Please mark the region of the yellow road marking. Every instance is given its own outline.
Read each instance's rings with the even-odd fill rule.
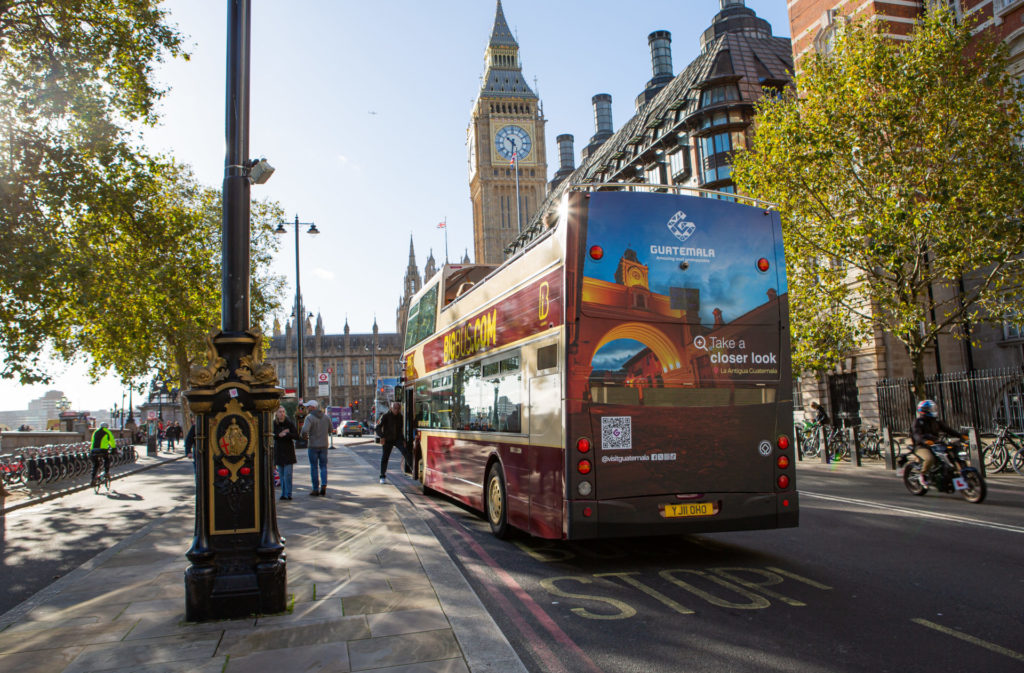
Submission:
[[[939,625],[924,619],[916,618],[911,620],[912,622],[941,632],[1002,655],[1024,662],[1024,654],[1019,653],[1014,651],[961,632],[956,630]]]

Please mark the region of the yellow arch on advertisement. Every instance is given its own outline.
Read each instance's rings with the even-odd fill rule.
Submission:
[[[633,322],[618,325],[605,334],[599,342],[591,356],[591,362],[598,351],[610,342],[619,339],[632,339],[640,342],[649,347],[662,364],[664,373],[681,368],[681,357],[676,347],[668,336],[658,328],[649,324]]]

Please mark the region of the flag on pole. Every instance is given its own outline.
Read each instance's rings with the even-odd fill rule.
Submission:
[[[446,227],[446,221],[442,222],[437,225],[437,228],[441,229],[445,229]]]
[[[517,153],[515,150],[510,160],[510,166],[514,166],[516,164],[517,160]]]

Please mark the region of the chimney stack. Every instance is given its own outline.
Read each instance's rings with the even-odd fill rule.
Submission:
[[[591,155],[609,138],[613,135],[612,109],[611,111],[612,95],[605,93],[601,93],[592,97],[596,134],[592,136],[589,145],[581,151],[581,160],[585,160]]]
[[[574,136],[570,134],[563,134],[556,137],[559,149],[560,167],[553,177],[549,184],[549,190],[553,190],[567,177],[575,171],[574,154]]]
[[[653,77],[647,84],[646,89],[636,98],[636,107],[637,111],[641,110],[647,103],[651,101],[658,92],[674,78],[672,65],[671,48],[671,35],[669,31],[661,30],[650,33],[648,37],[651,55]]]
[[[567,171],[570,172],[575,169],[574,158],[574,136],[570,134],[563,134],[556,137],[557,142],[559,149],[560,165],[559,172]]]
[[[602,141],[611,136],[613,132],[612,113],[611,109],[612,99],[611,94],[603,93],[592,96],[592,102],[594,110],[595,124],[596,133],[591,142],[598,140]]]

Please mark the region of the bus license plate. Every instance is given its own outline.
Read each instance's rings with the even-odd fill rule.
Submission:
[[[708,502],[694,502],[696,503],[674,504],[668,504],[664,505],[664,516],[667,518],[709,516],[716,514],[714,503]]]

